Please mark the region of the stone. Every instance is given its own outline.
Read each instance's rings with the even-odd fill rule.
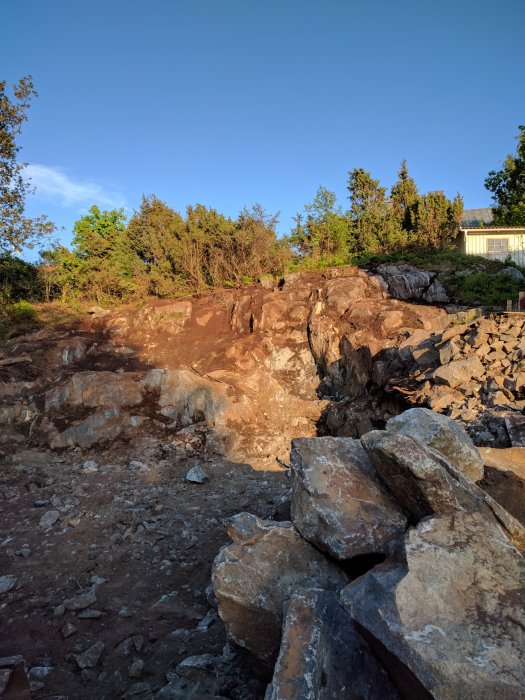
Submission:
[[[4,700],[31,700],[32,696],[26,666],[23,657],[18,656],[0,657],[0,697]]]
[[[77,632],[77,628],[70,622],[66,622],[61,629],[61,633],[64,639],[69,637]]]
[[[439,350],[439,363],[442,365],[446,365],[451,361],[459,354],[460,350],[457,344],[450,340],[445,343]]]
[[[81,654],[76,656],[75,658],[78,665],[81,669],[85,669],[94,668],[98,663],[103,650],[106,647],[102,641],[98,641]]]
[[[383,485],[360,442],[346,438],[320,437],[295,439],[292,443],[291,457],[292,491],[291,509],[292,521],[302,536],[320,549],[341,560],[368,553],[388,551],[389,543],[403,535],[406,527],[406,519],[399,505]]]
[[[46,530],[51,528],[59,519],[60,515],[59,511],[54,510],[50,511],[47,511],[41,518],[39,522],[40,527]]]
[[[512,267],[505,267],[494,274],[499,277],[506,277],[514,282],[523,283],[525,282],[525,278],[521,271],[516,268]]]
[[[142,676],[144,668],[144,661],[141,659],[135,659],[128,669],[128,674],[129,678],[139,678]]]
[[[82,467],[85,472],[97,472],[98,470],[98,463],[93,460],[87,460],[83,463]]]
[[[496,523],[488,521],[481,513],[455,512],[424,519],[408,533],[397,558],[380,564],[343,590],[341,600],[374,652],[385,665],[404,698],[520,698],[525,692],[525,617],[523,608],[525,572],[524,559],[508,542]]]
[[[103,616],[104,613],[102,611],[93,609],[86,609],[79,612],[78,611],[77,618],[82,619],[97,619]]]
[[[385,281],[388,287],[388,291],[393,298],[405,300],[423,300],[429,303],[445,303],[449,301],[448,296],[444,287],[437,277],[436,273],[418,269],[409,265],[382,265],[378,267],[378,272]]]
[[[473,378],[479,380],[486,370],[477,356],[472,355],[462,359],[454,360],[446,365],[438,368],[434,371],[433,376],[435,382],[448,385],[452,388],[460,386],[465,387]]]
[[[204,483],[209,479],[205,473],[200,466],[194,466],[186,473],[185,478],[186,481],[191,483],[202,484]]]
[[[515,447],[498,449],[489,447],[481,447],[480,453],[485,465],[485,473],[484,478],[479,485],[498,503],[525,526],[525,447]]]
[[[236,644],[247,649],[263,661],[269,661],[275,658],[279,647],[283,614],[283,604],[293,593],[307,588],[318,587],[338,591],[348,579],[342,570],[328,560],[300,536],[291,523],[278,523],[262,520],[248,513],[241,513],[226,521],[227,531],[234,543],[224,547],[215,559],[212,570],[212,581],[219,604],[219,614],[226,626],[229,636]]]
[[[387,674],[355,627],[334,593],[317,589],[312,589],[293,594],[286,606],[281,646],[272,681],[265,695],[265,700],[330,700],[348,698],[397,700],[399,696],[395,687]]]
[[[510,514],[438,452],[422,445],[415,439],[407,435],[385,431],[373,431],[361,438],[364,447],[381,477],[390,488],[397,499],[410,515],[413,523],[429,515],[465,510],[483,512],[487,519],[498,524],[513,545],[521,552],[525,549],[525,528]]]
[[[66,600],[64,603],[66,610],[73,611],[83,610],[91,605],[96,602],[96,590],[94,586],[88,590],[88,591],[74,596]]]
[[[0,594],[4,594],[8,592],[14,588],[18,580],[16,576],[10,575],[4,575],[0,577]]]
[[[478,450],[467,433],[456,422],[445,416],[424,408],[412,408],[388,420],[386,426],[388,431],[396,431],[413,437],[420,442],[440,452],[464,474],[474,481],[483,478],[483,463]]]

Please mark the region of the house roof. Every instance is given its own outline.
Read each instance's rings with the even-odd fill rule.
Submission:
[[[520,227],[504,226],[468,226],[460,225],[460,230],[465,232],[469,235],[484,235],[492,233],[501,232],[520,232],[525,234],[525,226]]]
[[[491,224],[493,220],[492,208],[478,208],[474,209],[465,209],[461,221],[461,226],[463,227],[478,226],[482,224]]]

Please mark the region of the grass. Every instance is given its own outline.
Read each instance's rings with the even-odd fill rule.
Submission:
[[[508,299],[516,303],[520,291],[525,291],[525,283],[512,280],[505,276],[482,271],[473,273],[465,277],[452,276],[447,279],[447,286],[452,293],[460,302],[471,305],[477,305],[505,307]]]
[[[24,301],[19,301],[14,303],[4,305],[0,307],[0,344],[2,344],[15,335],[19,335],[37,329],[41,324],[41,320],[37,309],[31,303]]]

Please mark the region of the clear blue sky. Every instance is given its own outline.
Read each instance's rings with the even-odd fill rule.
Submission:
[[[142,193],[154,193],[179,211],[198,201],[234,217],[243,206],[259,202],[270,212],[281,211],[280,232],[288,232],[294,214],[312,199],[319,184],[334,190],[345,207],[347,171],[362,166],[389,187],[404,157],[421,191],[443,189],[450,196],[460,191],[467,207],[489,206],[491,201],[482,184],[488,170],[499,167],[506,154],[515,150],[518,124],[525,123],[525,0],[367,0],[103,0],[3,0],[1,11],[0,77],[11,83],[30,72],[41,96],[34,102],[22,138],[22,159],[29,163],[38,194],[28,203],[29,214],[46,213],[64,229],[63,240],[69,243],[72,223],[94,203],[104,208],[124,206],[129,214],[139,206]]]

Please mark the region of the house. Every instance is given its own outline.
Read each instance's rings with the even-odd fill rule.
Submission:
[[[491,226],[492,220],[492,210],[488,208],[465,210],[461,221],[457,243],[460,252],[468,254],[482,256],[503,261],[509,257],[519,265],[525,266],[525,227]]]

